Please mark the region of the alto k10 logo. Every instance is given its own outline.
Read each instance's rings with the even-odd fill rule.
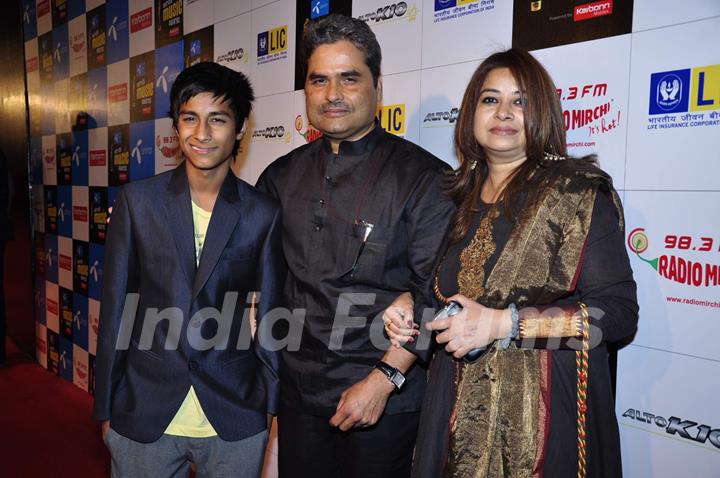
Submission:
[[[247,63],[247,57],[245,56],[245,52],[243,48],[238,48],[236,49],[230,50],[225,53],[218,56],[216,60],[219,63],[231,62],[235,61],[244,60],[245,63]]]
[[[647,251],[650,241],[644,229],[640,227],[633,230],[628,237],[628,247],[640,260],[646,263],[656,271],[661,277],[674,282],[695,287],[705,287],[718,286],[720,282],[720,266],[716,264],[689,259],[682,256],[692,253],[715,254],[719,252],[718,242],[712,237],[671,234],[667,234],[664,239],[666,253],[649,260],[641,255]],[[685,255],[682,251],[688,251]]]
[[[430,112],[426,114],[423,120],[423,127],[445,127],[454,125],[459,115],[459,108],[453,106],[450,110],[433,112]]]
[[[630,408],[623,413],[623,418],[644,424],[653,425],[665,431],[668,435],[677,436],[683,439],[702,444],[710,444],[720,450],[720,427],[714,427],[689,420],[684,420],[675,416],[671,416],[668,418],[639,410]]]
[[[287,130],[284,126],[280,125],[281,126],[274,126],[262,128],[254,129],[252,136],[252,141],[266,141],[283,140],[287,143],[289,143],[291,139],[291,132]]]
[[[404,1],[387,5],[376,10],[359,16],[358,19],[369,23],[378,23],[393,20],[406,19],[409,21],[413,21],[416,19],[418,10],[415,5],[410,6]]]
[[[288,38],[288,29],[287,24],[264,32],[259,33],[257,37],[257,59],[259,64],[275,61],[287,58]]]

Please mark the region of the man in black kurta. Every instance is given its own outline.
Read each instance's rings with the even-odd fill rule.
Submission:
[[[308,120],[324,134],[323,138],[295,150],[271,164],[256,185],[279,200],[283,209],[283,247],[289,272],[284,291],[285,307],[305,310],[299,350],[285,350],[281,379],[281,409],[278,417],[280,477],[408,476],[425,382],[425,371],[413,361],[424,352],[413,341],[404,348],[393,348],[383,341],[381,314],[401,293],[410,292],[414,297],[418,320],[431,299],[425,296],[433,264],[454,207],[441,193],[446,164],[407,140],[386,133],[375,121],[375,113],[382,98],[382,80],[379,75],[380,51],[373,33],[363,21],[332,15],[308,26],[302,47],[307,69],[305,89]]]

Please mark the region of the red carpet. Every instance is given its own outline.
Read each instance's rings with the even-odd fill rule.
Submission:
[[[92,402],[92,397],[72,384],[48,372],[34,362],[8,340],[8,358],[6,363],[0,366],[0,477],[75,477],[92,478],[109,476],[110,457],[100,437],[99,425],[90,419]]]

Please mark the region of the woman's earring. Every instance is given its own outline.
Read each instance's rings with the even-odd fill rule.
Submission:
[[[477,164],[477,160],[473,160],[471,163],[470,168],[471,171],[476,169]]]

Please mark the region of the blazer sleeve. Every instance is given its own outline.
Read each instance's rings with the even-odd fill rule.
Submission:
[[[254,351],[262,365],[262,377],[267,395],[267,412],[273,415],[277,414],[279,398],[279,374],[281,363],[281,350],[273,347],[272,332],[272,321],[266,321],[267,313],[280,306],[286,271],[286,266],[282,248],[281,237],[282,229],[281,212],[278,208],[265,238],[261,253],[256,280],[256,290],[260,292],[256,318],[257,322],[257,339],[254,343]]]
[[[126,350],[118,346],[118,338],[122,328],[129,326],[131,330],[136,311],[129,309],[130,315],[123,322],[123,313],[126,303],[126,298],[133,298],[128,293],[132,290],[131,282],[136,266],[134,258],[131,217],[125,191],[121,188],[114,203],[105,248],[104,273],[95,368],[96,383],[92,418],[98,420],[110,420],[114,390],[117,384],[124,374]]]

